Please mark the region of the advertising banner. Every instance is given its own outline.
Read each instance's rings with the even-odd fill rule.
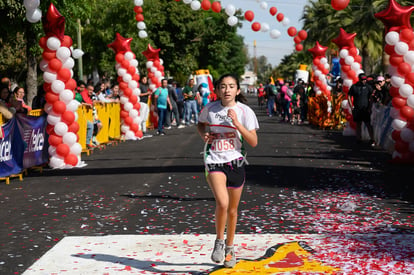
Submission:
[[[6,123],[2,125],[4,133],[4,137],[0,141],[0,177],[4,177],[21,172],[23,165],[23,153],[25,149],[25,144],[22,139],[17,124],[15,117]]]

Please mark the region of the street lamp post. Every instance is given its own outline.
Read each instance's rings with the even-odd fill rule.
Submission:
[[[81,34],[81,20],[79,19],[77,19],[78,29],[77,36],[77,40],[78,48],[81,49],[82,49],[82,44],[81,39],[82,41]],[[78,59],[78,76],[79,80],[83,80],[83,68],[82,57],[81,55]]]

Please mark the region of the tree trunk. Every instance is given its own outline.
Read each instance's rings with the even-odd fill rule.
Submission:
[[[33,49],[38,42],[37,42],[35,33],[31,27],[31,24],[28,24],[26,28],[26,38],[27,44],[26,48],[27,62],[27,75],[26,79],[27,95],[27,104],[31,107],[33,99],[37,94],[37,85],[38,87],[37,78],[37,60],[35,55]]]

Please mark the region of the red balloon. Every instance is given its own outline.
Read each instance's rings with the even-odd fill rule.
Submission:
[[[348,6],[349,2],[349,0],[331,0],[331,4],[334,9],[340,11],[338,10],[342,10],[344,9]]]
[[[412,29],[404,28],[406,29],[403,29],[400,33],[400,40],[407,43],[412,41],[414,38],[414,34]]]
[[[136,68],[133,66],[129,66],[127,70],[127,71],[130,75],[134,75],[136,72]]]
[[[132,94],[132,90],[130,88],[126,88],[123,90],[123,94],[127,97],[130,97]]]
[[[47,134],[50,135],[54,134],[54,125],[48,124],[47,123],[46,130]]]
[[[143,14],[136,14],[135,18],[137,22],[139,22],[144,21],[144,17]]]
[[[154,66],[158,69],[160,69],[161,64],[159,59],[157,59],[153,61],[153,66]]]
[[[407,101],[406,99],[401,97],[402,96],[395,96],[397,97],[393,97],[392,102],[392,106],[397,109],[399,109],[406,105],[406,101]]]
[[[270,14],[273,16],[275,16],[277,12],[277,8],[275,7],[271,7],[269,10]]]
[[[392,30],[401,30],[407,28],[412,31],[410,20],[411,14],[414,9],[414,6],[402,6],[394,0],[390,0],[388,5],[386,9],[373,15],[384,24],[385,28],[385,33]]]
[[[124,54],[122,53],[117,53],[115,56],[116,62],[121,64],[124,60]]]
[[[138,97],[136,95],[132,94],[129,98],[130,103],[134,104],[133,105],[137,103],[138,99]]]
[[[52,2],[49,6],[47,13],[45,18],[42,18],[42,22],[44,31],[47,37],[55,36],[62,41],[64,39],[65,25],[65,19],[59,12],[53,4]]]
[[[129,116],[129,112],[125,111],[126,110],[121,110],[120,115],[121,118],[124,119]]]
[[[395,54],[395,46],[388,44],[386,44],[384,48],[385,52],[389,55],[391,55]]]
[[[47,40],[48,38],[44,36],[45,37],[41,37],[39,40],[39,46],[45,50],[46,48],[47,50]]]
[[[299,36],[295,36],[297,37],[294,37],[294,40],[295,44],[298,44],[302,42],[301,38]]]
[[[218,1],[214,2],[212,4],[212,10],[217,13],[219,13],[221,10],[221,3]]]
[[[64,81],[62,82],[67,82],[70,78],[71,80],[71,71],[69,69],[65,68],[61,68],[57,73],[57,75],[58,79]]]
[[[49,136],[48,141],[50,145],[56,147],[60,144],[62,143],[63,139],[62,137],[54,134],[53,134]]]
[[[134,123],[133,122],[130,126],[130,130],[135,133],[135,132],[139,130],[139,128],[138,124]]]
[[[56,148],[56,152],[59,156],[64,157],[66,157],[70,152],[70,148],[67,144],[63,143],[59,144]]]
[[[65,84],[65,89],[67,89],[73,91],[77,86],[76,80],[75,80],[72,78],[70,78]]]
[[[411,65],[405,62],[403,62],[399,64],[397,69],[398,73],[402,76],[404,76],[411,72]]]
[[[353,34],[348,33],[342,28],[340,28],[340,33],[337,38],[336,38],[331,41],[338,45],[338,47],[342,49],[343,48],[347,47],[352,48],[350,47],[355,47],[354,43],[354,39],[357,34],[355,33],[351,33]]]
[[[73,166],[76,166],[78,162],[78,157],[76,155],[72,154],[68,154],[64,159],[65,164]]]
[[[347,73],[351,70],[351,66],[349,65],[342,65],[341,68],[343,72]]]
[[[211,7],[211,2],[208,0],[203,0],[201,3],[201,8],[206,11],[208,11]]]
[[[395,55],[391,55],[389,61],[392,66],[397,67],[400,63],[404,62],[403,57],[401,55],[393,54]]]
[[[140,75],[136,74],[135,73],[132,77],[132,80],[134,80],[138,82],[139,82],[140,78]]]
[[[59,71],[62,67],[62,63],[58,58],[54,58],[50,60],[49,61],[48,66],[51,70],[55,72]]]
[[[362,57],[359,55],[358,55],[354,57],[354,61],[358,63],[361,63],[362,61]]]
[[[250,22],[254,20],[255,15],[254,15],[253,11],[249,10],[245,12],[244,16],[246,20]]]
[[[347,73],[348,77],[351,79],[355,78],[356,76],[356,72],[352,70],[349,70]]]
[[[410,73],[405,76],[405,77],[407,84],[409,84],[413,86],[414,86],[414,73],[412,72],[410,72]]]
[[[118,32],[116,35],[116,39],[111,43],[107,45],[108,47],[113,49],[115,53],[124,53],[128,51],[131,51],[130,44],[132,40],[132,38],[126,38],[122,37]]]
[[[354,57],[357,56],[358,52],[357,48],[355,47],[351,47],[352,48],[349,48],[348,52],[350,53],[348,54]]]
[[[139,111],[141,106],[140,107],[140,103],[138,102],[136,102],[134,106],[134,110],[135,109]]]
[[[143,132],[139,130],[135,132],[135,136],[138,138],[142,138],[143,136]]]
[[[261,24],[258,22],[254,22],[252,25],[252,30],[256,32],[260,30],[261,28]]]
[[[318,41],[316,41],[316,45],[312,48],[307,51],[311,52],[314,58],[317,57],[325,57],[326,51],[329,48],[327,47],[321,46]]]
[[[402,117],[406,118],[408,120],[412,119],[414,116],[414,112],[413,108],[410,108],[412,107],[405,105],[407,106],[403,106],[400,110],[400,113]]]
[[[123,91],[128,88],[128,83],[127,83],[123,81],[121,81],[120,83],[119,81],[119,86],[122,91]]]
[[[45,95],[45,99],[47,103],[52,104],[56,103],[55,102],[59,100],[59,95],[52,92],[47,92]]]
[[[320,58],[315,58],[313,59],[313,63],[316,67],[317,66],[320,64]]]
[[[42,55],[43,59],[48,60],[50,60],[56,58],[56,51],[50,51],[46,50],[44,51],[43,51]]]
[[[399,92],[399,88],[392,86],[389,91],[389,92],[392,97],[396,97],[400,96]]]
[[[280,14],[277,14],[276,18],[280,23],[284,18],[284,14],[283,13],[279,13]]]
[[[393,130],[391,135],[393,140],[396,141],[401,140],[401,138],[400,133],[402,132],[395,130]]]
[[[57,100],[59,101],[54,102],[53,105],[53,111],[57,114],[63,114],[66,110],[66,104],[64,102]]]
[[[304,30],[300,30],[298,33],[298,37],[302,40],[305,40],[306,39],[308,35],[306,31]]]
[[[301,44],[296,44],[295,47],[296,51],[302,51],[303,49],[303,45]]]
[[[137,13],[143,13],[143,8],[140,6],[135,6],[134,8],[134,12]]]
[[[66,47],[70,48],[72,46],[73,42],[72,38],[69,36],[67,35],[66,34],[61,42],[61,46],[63,47]]]
[[[79,122],[74,121],[73,123],[68,126],[68,131],[76,134],[79,131],[80,127],[78,123]]]
[[[130,62],[128,60],[124,59],[120,64],[124,69],[128,69],[130,65]]]
[[[128,118],[127,116],[124,120],[125,124],[129,126],[133,124],[133,119],[132,118],[128,116]]]
[[[75,115],[72,111],[68,111],[68,110],[64,112],[61,117],[62,121],[68,125],[71,125],[75,120]]]
[[[292,37],[296,35],[297,33],[297,29],[295,27],[291,26],[292,27],[289,27],[287,31],[288,35]]]

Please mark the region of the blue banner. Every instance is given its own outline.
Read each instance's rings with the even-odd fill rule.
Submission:
[[[26,146],[23,157],[23,168],[29,168],[34,166],[38,166],[44,164],[48,162],[48,147],[46,129],[47,120],[46,119],[46,115],[38,116],[29,116],[22,114],[16,114],[17,121],[18,127],[20,131],[21,136]]]
[[[4,133],[4,137],[0,141],[0,177],[5,177],[14,174],[20,173],[22,169],[23,165],[23,153],[25,149],[25,144],[22,139],[17,124],[15,117],[6,123],[2,125]]]

